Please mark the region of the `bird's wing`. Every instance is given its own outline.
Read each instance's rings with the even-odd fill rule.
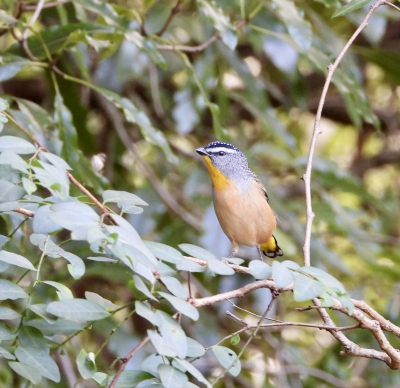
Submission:
[[[264,186],[260,179],[257,177],[255,177],[255,180],[259,186],[268,203],[269,203],[269,199],[266,188]]]

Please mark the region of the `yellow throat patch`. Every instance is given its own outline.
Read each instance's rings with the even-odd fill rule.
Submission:
[[[213,165],[209,156],[204,155],[203,158],[212,180],[212,184],[213,184],[215,190],[222,190],[226,189],[229,184],[231,180],[226,177],[222,172]]]

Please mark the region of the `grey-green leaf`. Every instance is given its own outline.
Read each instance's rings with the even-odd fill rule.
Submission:
[[[298,272],[295,277],[293,289],[294,293],[294,299],[299,302],[302,301],[311,300],[316,297],[317,297],[323,293],[326,287],[320,282]]]
[[[26,193],[26,191],[21,186],[15,185],[12,183],[7,181],[1,180],[0,183],[0,203],[10,202],[17,201],[23,197]]]
[[[257,260],[251,260],[249,264],[250,273],[253,275],[255,279],[268,279],[272,274],[272,268],[267,263]]]
[[[288,286],[293,280],[294,279],[292,271],[277,261],[272,262],[272,275],[276,285],[281,288]]]
[[[42,376],[38,369],[26,363],[10,361],[8,363],[11,369],[13,369],[16,373],[25,378],[29,380],[32,384],[36,385],[40,383],[42,379]]]
[[[65,299],[60,301],[52,302],[48,305],[47,311],[52,314],[62,318],[76,322],[93,321],[102,319],[110,315],[102,306],[87,300],[83,299]]]
[[[226,347],[222,346],[212,346],[212,350],[214,354],[218,360],[225,369],[229,369],[229,373],[234,376],[238,376],[241,370],[241,364],[237,357],[236,353],[232,350]]]
[[[190,303],[183,300],[174,296],[163,292],[159,292],[159,295],[163,297],[169,301],[177,311],[178,311],[185,315],[194,320],[198,320],[199,316],[198,310],[192,305]]]
[[[207,261],[210,259],[216,259],[216,256],[210,252],[206,250],[205,249],[192,244],[180,244],[179,247],[181,249],[188,254],[196,258]]]
[[[48,354],[46,350],[35,348],[25,348],[19,347],[15,349],[15,354],[19,361],[30,365],[35,368],[39,371],[41,375],[55,382],[60,382],[60,374],[59,369],[57,365],[54,361]]]
[[[9,299],[13,300],[23,298],[28,298],[28,296],[25,292],[19,285],[15,284],[10,281],[2,279],[0,279],[0,300],[5,300]]]
[[[125,191],[123,191],[105,190],[102,195],[105,204],[106,203],[125,203],[134,205],[147,206],[148,206],[148,204],[136,195]]]
[[[187,291],[182,285],[179,281],[179,280],[173,277],[167,276],[161,276],[160,280],[171,293],[177,297],[186,300],[189,296],[188,292]]]
[[[93,375],[97,370],[94,360],[94,356],[93,353],[89,354],[83,349],[81,349],[76,359],[76,363],[79,371],[83,379],[88,379],[92,377]]]
[[[180,263],[183,259],[183,255],[177,250],[167,245],[151,241],[144,241],[144,244],[148,247],[155,257],[156,257],[161,260],[174,264]]]
[[[29,260],[22,256],[14,253],[3,250],[1,251],[0,252],[0,261],[6,262],[6,263],[31,270],[36,271],[36,269]]]
[[[188,377],[184,373],[170,365],[166,364],[160,364],[158,368],[158,372],[162,383],[165,388],[183,388],[187,381],[188,381]]]
[[[0,152],[6,151],[10,151],[14,152],[18,154],[32,154],[36,151],[36,147],[32,144],[26,140],[19,137],[11,136],[1,136],[0,139]]]
[[[21,316],[19,313],[11,309],[11,308],[0,306],[0,320],[12,320],[20,318]]]
[[[332,16],[332,18],[338,17],[339,16],[343,16],[360,8],[371,2],[371,0],[352,0],[337,10]]]
[[[232,275],[235,273],[234,269],[217,259],[211,258],[210,258],[207,263],[209,269],[213,272],[220,275]]]

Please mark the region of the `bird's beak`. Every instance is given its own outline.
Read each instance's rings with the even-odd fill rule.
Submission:
[[[209,155],[205,149],[203,148],[199,148],[195,150],[197,151],[196,152],[201,155],[204,156],[209,156]]]

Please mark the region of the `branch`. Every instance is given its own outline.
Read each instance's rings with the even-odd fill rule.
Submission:
[[[348,41],[338,56],[334,63],[328,66],[328,74],[323,89],[315,119],[312,137],[310,145],[307,164],[305,173],[302,178],[303,178],[305,185],[306,207],[306,227],[305,240],[303,248],[304,260],[304,265],[310,265],[311,261],[310,254],[311,233],[312,225],[315,215],[312,208],[311,187],[311,177],[313,156],[314,156],[316,142],[318,135],[322,133],[320,126],[322,111],[325,101],[329,86],[331,82],[333,75],[342,59],[349,48],[359,34],[367,27],[368,21],[374,11],[382,5],[394,5],[385,0],[378,0],[375,4],[371,6],[363,21]]]
[[[179,13],[180,7],[181,4],[183,0],[178,0],[176,4],[172,9],[169,16],[164,24],[161,28],[155,35],[160,36],[165,32],[172,20],[174,16],[178,13]]]
[[[115,388],[118,380],[126,365],[133,356],[148,342],[150,338],[147,336],[141,341],[139,343],[123,360],[119,368],[110,385],[109,388]]]

